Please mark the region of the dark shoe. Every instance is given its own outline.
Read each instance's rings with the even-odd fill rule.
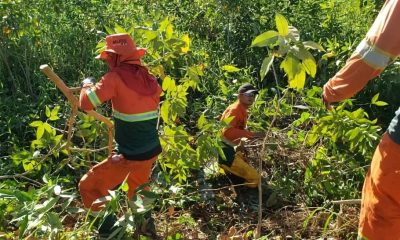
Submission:
[[[135,238],[136,239],[140,239],[140,236],[144,236],[148,237],[153,240],[154,239],[158,239],[157,231],[156,230],[154,218],[152,218],[150,214],[146,214],[146,216],[143,216],[142,219],[136,219],[137,223],[136,224],[136,229],[134,234]]]
[[[117,218],[115,214],[109,214],[103,219],[99,221],[100,223],[100,225],[98,229],[99,239],[114,239],[121,238],[122,235],[121,232],[123,229],[123,227],[119,226],[115,226],[116,223],[118,219]]]
[[[277,197],[277,196],[276,192],[271,189],[267,188],[268,189],[263,189],[262,196],[263,194],[263,201],[266,207],[268,208],[272,208],[276,206],[278,202]]]

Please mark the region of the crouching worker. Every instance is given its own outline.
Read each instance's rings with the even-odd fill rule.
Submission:
[[[131,200],[137,187],[148,182],[153,164],[162,151],[157,130],[158,109],[160,98],[161,89],[155,77],[149,73],[148,69],[141,64],[141,59],[146,53],[145,49],[137,48],[129,34],[114,34],[106,37],[106,49],[95,58],[105,61],[108,66],[109,70],[96,85],[89,81],[84,81],[80,96],[80,108],[84,110],[91,110],[106,101],[111,99],[115,129],[116,150],[114,154],[90,169],[80,180],[79,189],[84,206],[94,211],[100,211],[105,204],[94,202],[98,199],[108,195],[108,191],[114,189],[126,179],[129,186],[128,196]],[[106,234],[111,231],[116,220],[116,216],[111,216],[99,229],[100,234]]]
[[[260,132],[252,132],[246,129],[246,127],[248,116],[248,108],[254,103],[256,95],[258,94],[258,90],[253,85],[246,83],[238,88],[238,97],[237,101],[230,105],[223,113],[220,121],[230,118],[229,126],[222,129],[222,139],[223,145],[222,149],[225,155],[225,159],[219,156],[219,164],[225,171],[234,175],[244,180],[246,185],[251,188],[256,189],[261,182],[261,176],[259,172],[248,163],[246,157],[243,152],[243,146],[241,142],[242,138],[252,139],[257,138],[264,138],[266,133]],[[276,203],[276,194],[270,189],[266,185],[262,185],[264,198],[267,207],[273,207]]]

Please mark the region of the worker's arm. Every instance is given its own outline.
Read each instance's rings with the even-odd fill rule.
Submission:
[[[231,117],[233,117],[233,119],[229,122],[229,126],[223,129],[222,132],[224,138],[235,144],[239,144],[241,138],[252,138],[254,137],[254,133],[245,129],[244,126],[246,125],[247,119],[246,120],[244,116],[241,116],[238,112],[233,109],[228,109],[224,114],[222,118],[223,119]]]
[[[399,30],[400,16],[400,2],[396,0],[387,0],[372,26],[369,30],[366,37],[359,45],[356,50],[343,68],[331,79],[326,83],[323,89],[323,97],[327,106],[332,102],[337,102],[352,97],[366,85],[368,81],[374,78],[380,74],[396,57],[400,55],[400,34]]]
[[[94,86],[91,84],[84,84],[81,91],[80,96],[79,103],[79,107],[84,110],[92,110],[104,102],[110,99],[116,95],[116,89],[117,79],[115,79],[120,77],[115,73],[111,72],[104,75],[100,81]]]

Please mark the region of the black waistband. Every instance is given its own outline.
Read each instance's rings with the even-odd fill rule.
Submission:
[[[143,161],[148,160],[156,156],[162,152],[162,149],[160,145],[157,145],[156,147],[146,152],[138,154],[133,155],[129,155],[122,153],[121,153],[124,157],[125,159],[133,161]]]

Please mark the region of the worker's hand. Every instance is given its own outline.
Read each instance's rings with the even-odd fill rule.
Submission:
[[[324,93],[322,93],[322,98],[323,104],[324,104],[326,109],[330,111],[331,109],[332,111],[332,106],[330,104],[327,100]]]
[[[245,144],[247,140],[248,142],[248,139],[246,138],[241,138],[239,143],[236,147],[236,151],[244,152],[245,150]]]
[[[95,80],[96,79],[92,77],[88,77],[86,78],[82,81],[81,85],[83,88],[86,87],[90,87],[94,85]]]

